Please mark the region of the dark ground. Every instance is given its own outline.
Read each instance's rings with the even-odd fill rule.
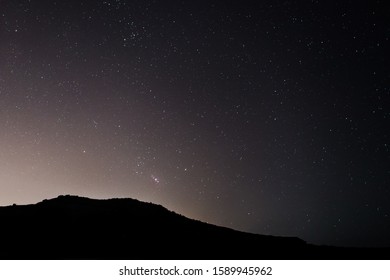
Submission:
[[[165,259],[337,259],[390,259],[390,248],[346,248],[311,245],[296,237],[277,237],[246,233],[193,220],[169,211],[161,206],[130,199],[97,200],[72,196],[61,196],[54,199],[48,200],[32,205],[0,207],[1,232],[0,237],[3,243],[0,252],[0,259]]]

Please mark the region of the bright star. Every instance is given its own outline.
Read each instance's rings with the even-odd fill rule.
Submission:
[[[160,181],[156,176],[152,175],[151,176],[152,180],[157,184],[161,182]]]

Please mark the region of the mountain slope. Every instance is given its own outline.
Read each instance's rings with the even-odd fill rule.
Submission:
[[[385,249],[378,250],[370,249],[348,249],[313,246],[295,237],[280,237],[268,236],[246,233],[193,220],[169,211],[161,206],[130,199],[120,199],[98,200],[72,196],[61,196],[54,199],[43,201],[34,205],[0,207],[0,220],[2,225],[0,235],[3,245],[0,251],[0,259],[307,259],[378,258],[382,256],[387,259],[389,250]]]

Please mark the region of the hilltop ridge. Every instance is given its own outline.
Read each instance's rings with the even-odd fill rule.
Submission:
[[[279,237],[247,233],[190,219],[169,210],[160,205],[143,202],[129,198],[107,199],[103,200],[67,195],[29,205],[16,205],[0,207],[0,217],[3,226],[0,235],[5,244],[0,252],[0,259],[345,259],[358,259],[388,257],[389,250],[326,247],[311,245],[296,237]]]

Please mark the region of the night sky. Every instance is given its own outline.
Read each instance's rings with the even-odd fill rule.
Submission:
[[[0,205],[33,203],[62,194],[73,194],[95,198],[128,197],[159,204],[191,218],[255,233],[299,237],[311,243],[352,246],[390,246],[390,11],[383,1],[184,1],[119,0],[92,1],[0,0]]]

